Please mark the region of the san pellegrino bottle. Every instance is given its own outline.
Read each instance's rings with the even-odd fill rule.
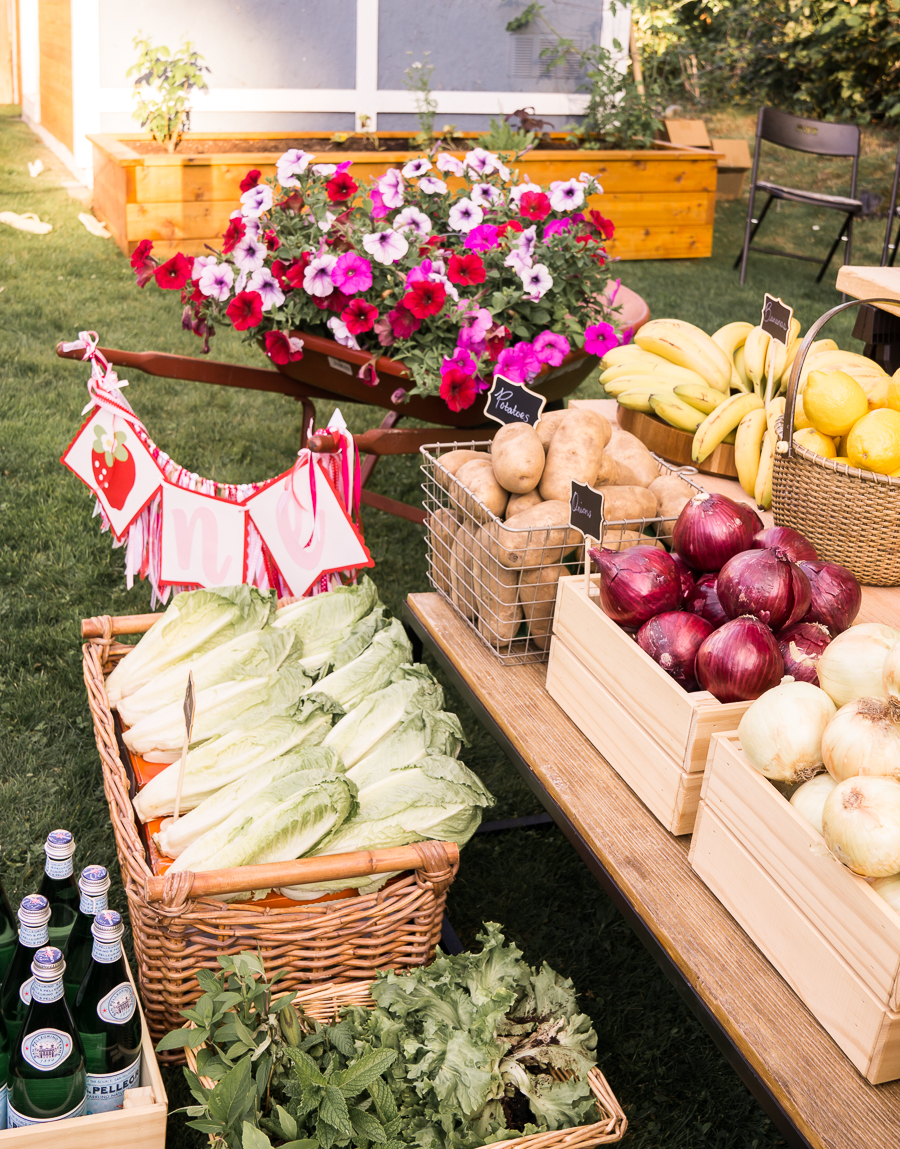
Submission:
[[[72,859],[75,849],[74,837],[69,831],[58,829],[49,833],[44,846],[46,857],[45,872],[38,892],[48,898],[51,909],[49,932],[50,943],[64,951],[67,940],[76,920],[80,896],[74,876]]]
[[[2,882],[0,882],[0,984],[5,976],[13,957],[16,947],[18,935],[18,924]]]
[[[91,965],[78,990],[74,1010],[75,1024],[85,1051],[87,1071],[87,1113],[91,1114],[122,1108],[125,1090],[139,1086],[141,1066],[141,1020],[134,989],[128,976],[121,950],[122,918],[117,911],[103,910],[96,915],[92,928],[94,940]]]
[[[98,865],[89,865],[83,869],[78,883],[81,897],[78,915],[67,942],[65,952],[66,967],[65,986],[67,1000],[72,1007],[79,987],[91,963],[94,940],[91,931],[95,915],[107,908],[107,894],[111,883],[106,868]]]
[[[0,1130],[5,1130],[7,1126],[7,1082],[9,1063],[10,1046],[8,1037],[6,1024],[0,1015]]]
[[[37,950],[32,965],[33,979],[32,998],[18,1039],[11,1048],[8,1075],[8,1124],[10,1128],[82,1116],[86,1111],[86,1080],[84,1051],[64,994],[63,978],[66,964],[58,947],[48,946]]]
[[[38,893],[24,897],[18,910],[19,930],[17,946],[11,963],[0,989],[0,1013],[5,1021],[10,1043],[15,1044],[31,998],[32,975],[31,964],[38,949],[48,944],[48,925],[50,918],[50,907],[46,898]]]

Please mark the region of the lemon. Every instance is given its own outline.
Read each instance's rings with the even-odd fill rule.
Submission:
[[[812,427],[795,432],[793,436],[794,442],[818,455],[831,459],[835,457],[837,453],[833,439]]]
[[[832,461],[846,465],[851,465],[848,457],[840,455],[837,455]]]
[[[824,372],[815,370],[810,372],[803,396],[804,411],[812,426],[824,435],[840,437],[848,433],[854,425],[869,409],[869,402],[866,393],[857,381],[843,371]]]
[[[886,376],[861,380],[861,385],[866,392],[869,410],[890,408],[889,395],[890,378]]]
[[[847,453],[852,465],[883,474],[889,474],[900,467],[900,411],[889,409],[880,409],[867,413],[855,424],[847,438]]]
[[[888,380],[887,391],[887,406],[891,409],[900,411],[900,369]]]

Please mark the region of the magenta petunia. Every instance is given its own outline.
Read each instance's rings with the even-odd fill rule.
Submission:
[[[388,313],[390,328],[395,338],[400,339],[410,338],[421,325],[421,320],[410,311],[402,303]]]
[[[369,261],[353,252],[347,252],[340,256],[331,271],[331,277],[334,284],[348,295],[358,292],[365,292],[371,287],[373,282],[371,265]]]
[[[450,370],[455,369],[462,371],[466,374],[470,375],[474,375],[477,369],[477,365],[475,360],[469,352],[464,348],[457,346],[452,356],[443,358],[441,370],[442,375]]]
[[[588,354],[596,355],[601,357],[613,348],[619,345],[620,340],[611,324],[601,322],[587,328],[585,332],[584,349]]]
[[[479,224],[469,231],[464,242],[466,248],[474,252],[487,251],[499,246],[500,238],[499,239],[500,227],[490,224]]]
[[[523,341],[500,352],[497,361],[497,373],[513,382],[526,382],[540,372],[542,365],[531,343]]]
[[[538,359],[542,362],[554,367],[559,367],[570,351],[570,345],[565,336],[549,331],[543,331],[534,339],[533,346]]]

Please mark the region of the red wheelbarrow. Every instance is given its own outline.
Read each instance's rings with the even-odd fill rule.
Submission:
[[[361,469],[361,503],[416,523],[424,522],[424,510],[365,489],[380,455],[416,454],[424,443],[452,443],[462,436],[468,441],[490,441],[499,426],[484,419],[485,395],[481,395],[472,406],[456,413],[438,396],[397,396],[409,376],[403,363],[383,356],[374,364],[379,382],[371,387],[357,377],[357,370],[371,359],[368,353],[347,348],[329,339],[300,332],[304,341],[303,359],[272,369],[254,368],[204,359],[150,351],[134,352],[104,347],[98,349],[115,367],[135,368],[153,376],[284,394],[303,404],[301,445],[321,453],[336,449],[331,435],[311,433],[316,419],[314,400],[341,401],[376,406],[388,411],[380,426],[354,436],[359,453],[367,455]],[[558,368],[546,367],[530,386],[554,403],[572,393],[596,365],[596,358],[579,350],[569,354]],[[621,285],[616,298],[617,317],[622,326],[636,330],[649,319],[649,309],[640,296]],[[396,428],[401,418],[413,418],[438,427]],[[81,350],[65,352],[61,342],[56,349],[60,357],[81,360]]]

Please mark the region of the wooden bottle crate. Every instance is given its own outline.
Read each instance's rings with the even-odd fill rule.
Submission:
[[[854,1065],[873,1085],[900,1078],[900,916],[861,878],[842,865],[829,851],[822,837],[745,758],[735,733],[714,737],[704,781],[700,809],[691,844],[690,861],[695,872],[736,919]]]
[[[735,730],[749,702],[722,704],[707,692],[688,693],[639,647],[632,637],[604,614],[597,601],[595,586],[589,598],[583,576],[560,578],[546,686],[551,696],[655,815],[673,834],[689,834],[693,828],[712,733]]]

